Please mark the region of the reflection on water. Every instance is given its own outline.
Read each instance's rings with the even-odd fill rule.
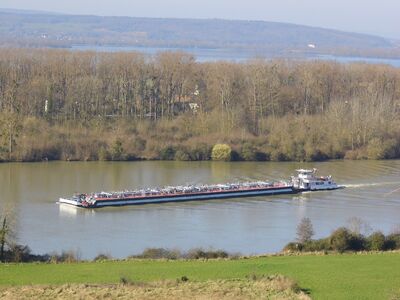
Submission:
[[[309,217],[313,222],[317,237],[327,236],[334,228],[344,225],[349,218],[357,216],[370,223],[373,228],[388,232],[399,223],[400,201],[400,160],[390,161],[335,161],[320,163],[271,163],[161,162],[82,162],[26,163],[0,164],[0,208],[10,207],[17,217],[19,241],[30,246],[34,252],[39,253],[67,250],[77,250],[86,258],[92,258],[101,252],[109,253],[115,257],[123,257],[140,252],[147,247],[162,247],[186,249],[200,246],[219,248],[249,254],[279,251],[288,242],[295,238],[297,223],[304,217]],[[300,195],[285,195],[178,203],[85,210],[54,203],[61,196],[68,196],[76,192],[106,191],[145,187],[188,184],[217,183],[251,180],[277,180],[289,178],[298,167],[306,168],[317,167],[321,174],[331,174],[339,184],[346,185],[344,190],[304,193]]]
[[[88,210],[80,208],[76,208],[76,207],[64,204],[60,204],[59,207],[59,216],[62,220],[62,218],[67,219],[75,219],[80,215],[86,214],[89,215],[94,215],[96,214],[96,210]]]

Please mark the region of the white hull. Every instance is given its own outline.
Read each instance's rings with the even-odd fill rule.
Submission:
[[[322,184],[324,185],[319,185],[311,186],[310,190],[313,191],[330,190],[334,190],[339,188],[336,184],[332,185],[334,184]]]
[[[81,206],[79,202],[71,199],[63,198],[59,198],[59,199],[58,203],[61,204],[66,204],[76,206]]]

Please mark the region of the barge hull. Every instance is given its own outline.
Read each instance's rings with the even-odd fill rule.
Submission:
[[[199,201],[217,199],[224,199],[246,197],[251,197],[284,194],[291,194],[298,193],[299,191],[290,187],[280,187],[278,188],[271,188],[263,190],[251,191],[239,191],[214,193],[200,194],[194,195],[186,194],[170,196],[150,197],[135,198],[102,200],[97,200],[95,204],[90,206],[84,206],[77,201],[70,199],[60,198],[59,203],[71,205],[84,208],[98,208],[112,206],[121,206],[136,205],[153,204],[173,202]]]

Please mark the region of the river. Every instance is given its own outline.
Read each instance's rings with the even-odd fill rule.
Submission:
[[[246,254],[256,254],[280,251],[284,245],[296,238],[296,226],[303,217],[309,217],[313,223],[317,238],[327,236],[333,229],[346,224],[349,218],[358,217],[369,223],[373,229],[387,233],[400,223],[400,191],[394,191],[400,187],[400,160],[382,161],[348,161],[344,160],[319,163],[245,162],[226,163],[222,162],[166,162],[154,161],[132,162],[60,162],[38,163],[0,163],[0,205],[12,210],[16,214],[18,242],[29,245],[34,253],[49,253],[54,251],[71,250],[78,252],[82,258],[92,258],[102,252],[117,258],[139,253],[147,247],[177,248],[183,250],[198,247],[219,249]],[[344,190],[313,192],[296,195],[265,196],[254,198],[245,198],[179,203],[85,210],[56,205],[57,197],[70,195],[76,192],[85,192],[119,190],[132,188],[205,183],[218,183],[264,179],[271,180],[285,179],[292,175],[295,168],[306,168],[317,167],[322,175],[331,174],[339,184],[348,185]]]
[[[233,61],[234,62],[245,62],[254,58],[269,58],[271,54],[267,54],[262,51],[252,50],[245,50],[226,48],[192,48],[184,47],[180,48],[154,47],[124,46],[102,46],[80,45],[76,45],[71,48],[74,51],[86,51],[111,52],[130,52],[132,51],[144,53],[151,56],[164,51],[183,51],[193,55],[197,62]],[[383,64],[390,65],[396,67],[400,67],[400,59],[390,58],[365,57],[353,56],[320,55],[316,54],[301,58],[288,58],[286,59],[299,60],[312,60],[335,61],[341,63],[356,63]]]

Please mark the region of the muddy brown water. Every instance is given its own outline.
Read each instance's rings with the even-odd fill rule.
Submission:
[[[15,217],[18,242],[29,245],[34,253],[48,253],[56,251],[71,250],[78,252],[82,258],[92,258],[102,252],[118,258],[139,253],[148,247],[161,247],[185,250],[196,247],[220,249],[247,254],[260,254],[280,251],[285,244],[295,239],[297,223],[304,217],[309,217],[313,223],[317,238],[326,236],[334,229],[347,223],[348,219],[355,217],[361,218],[374,229],[388,233],[400,223],[400,160],[384,161],[332,161],[320,163],[223,162],[85,162],[15,163],[0,164],[0,207],[12,210]],[[219,183],[255,180],[277,180],[290,178],[296,168],[309,168],[316,167],[321,175],[331,175],[338,183],[348,186],[343,190],[304,193],[300,195],[263,196],[254,198],[244,198],[110,208],[86,210],[55,204],[60,196],[69,196],[76,192],[110,191],[144,187],[153,187],[171,185]]]

